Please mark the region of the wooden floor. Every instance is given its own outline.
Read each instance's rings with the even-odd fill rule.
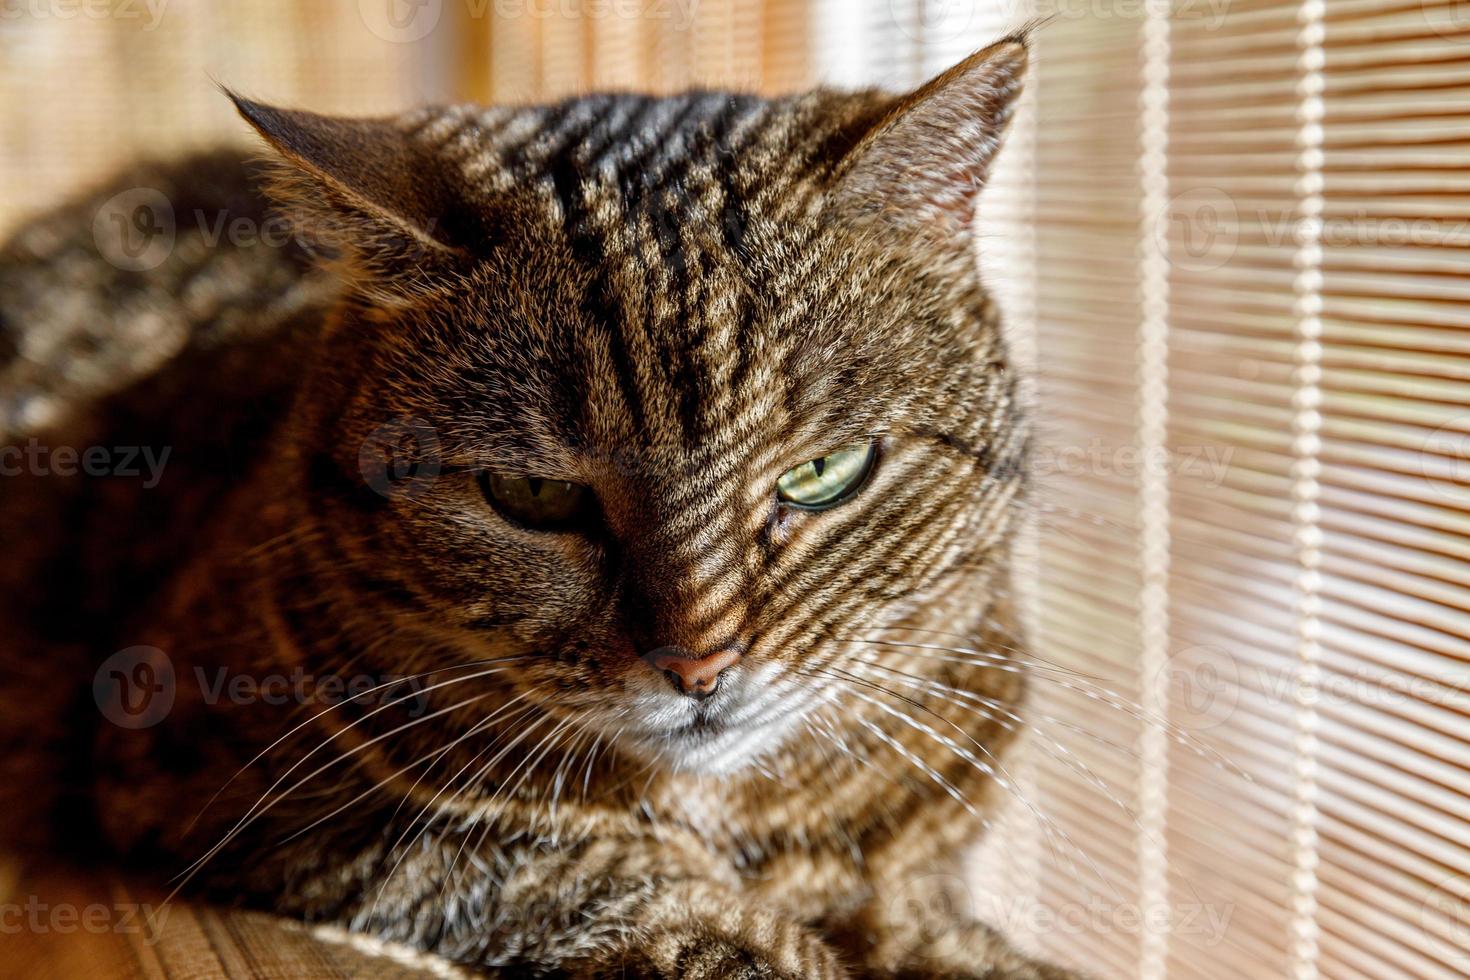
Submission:
[[[72,873],[24,877],[7,867],[0,875],[0,976],[66,980],[155,980],[160,977],[187,980],[286,978],[405,980],[412,978],[469,976],[446,962],[399,947],[388,946],[337,930],[314,929],[259,913],[211,908],[178,901],[165,905],[159,895],[132,889],[116,879],[88,880]]]

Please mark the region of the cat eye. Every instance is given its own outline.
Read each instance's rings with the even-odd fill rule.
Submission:
[[[566,530],[585,522],[592,510],[593,496],[589,487],[564,481],[534,477],[514,477],[481,471],[479,478],[482,491],[489,502],[503,514],[515,522],[534,530]]]
[[[820,510],[833,507],[851,497],[863,484],[873,468],[876,452],[874,444],[864,443],[849,446],[822,457],[805,462],[787,471],[777,480],[777,495],[780,500],[798,508]]]

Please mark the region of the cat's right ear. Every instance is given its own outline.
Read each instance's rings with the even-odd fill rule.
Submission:
[[[834,194],[836,205],[846,214],[941,244],[950,243],[968,249],[976,202],[1013,113],[1028,61],[1028,37],[1024,30],[974,54],[911,93],[896,100],[885,115],[847,155],[842,164]]]
[[[241,114],[277,152],[280,158],[269,174],[268,191],[313,249],[340,264],[365,290],[382,295],[418,291],[469,259],[468,229],[462,226],[471,209],[465,208],[456,187],[439,163],[391,118],[341,118],[265,105],[225,90]]]

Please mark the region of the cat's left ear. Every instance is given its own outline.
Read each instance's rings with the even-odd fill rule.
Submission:
[[[875,218],[926,237],[967,241],[976,202],[1015,107],[1029,57],[1025,34],[1010,37],[979,51],[901,99],[887,113],[844,158],[835,190],[838,206],[853,217]]]
[[[475,212],[464,206],[462,191],[431,150],[413,140],[410,129],[393,118],[345,118],[280,108],[249,100],[227,90],[240,113],[280,155],[266,188],[278,205],[315,247],[334,260],[365,290],[385,296],[420,289],[444,272],[467,262],[474,236],[467,224]]]

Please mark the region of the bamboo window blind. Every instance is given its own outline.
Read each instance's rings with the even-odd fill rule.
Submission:
[[[1020,23],[1043,16],[1025,102],[979,214],[981,265],[1007,310],[1015,355],[1034,377],[1036,513],[1022,534],[1017,590],[1038,653],[1071,673],[1036,682],[1032,730],[1012,766],[1024,802],[1009,800],[966,877],[975,911],[1031,947],[1105,977],[1420,980],[1470,976],[1470,303],[1470,8],[1453,0],[521,0],[430,0],[427,30],[383,22],[376,3],[168,2],[154,23],[139,3],[111,4],[112,16],[46,16],[47,3],[8,6],[0,24],[0,179],[0,230],[127,157],[243,136],[208,74],[262,97],[333,111],[385,111],[430,99],[527,100],[604,87],[670,90],[697,83],[783,92],[811,84],[910,86]]]

